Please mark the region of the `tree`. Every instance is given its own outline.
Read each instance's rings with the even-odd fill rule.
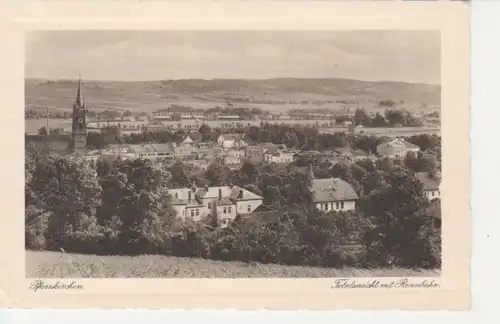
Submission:
[[[368,197],[365,212],[373,225],[364,238],[364,243],[368,250],[368,260],[373,263],[409,267],[429,267],[437,265],[428,261],[432,259],[426,246],[430,244],[432,228],[432,223],[429,217],[425,217],[425,211],[428,206],[428,202],[422,192],[422,185],[411,173],[400,168],[390,175],[387,187],[372,191]]]
[[[202,141],[207,142],[212,140],[212,130],[209,125],[205,124],[204,124],[199,128],[198,132],[202,135]]]
[[[385,119],[380,113],[376,113],[376,114],[373,120],[372,125],[375,127],[383,127],[387,126],[387,123]]]
[[[210,186],[218,186],[229,185],[230,180],[231,170],[225,165],[223,165],[221,161],[217,160],[210,164],[205,173],[205,177],[208,181]]]
[[[372,122],[371,118],[367,115],[364,109],[358,109],[360,108],[356,109],[354,117],[354,121],[355,125],[371,126]]]
[[[99,214],[101,222],[105,224],[114,223],[117,228],[113,229],[118,233],[115,244],[120,251],[126,251],[130,253],[157,253],[162,250],[167,239],[166,234],[175,214],[171,206],[168,194],[168,184],[171,179],[170,173],[148,160],[135,159],[123,161],[115,160],[112,169],[105,173],[101,181],[103,189],[103,203]]]
[[[79,230],[78,226],[80,217],[95,217],[97,209],[101,202],[101,188],[98,181],[97,174],[87,161],[77,159],[73,160],[65,159],[61,157],[56,157],[50,161],[51,172],[55,172],[55,176],[49,181],[43,194],[45,202],[44,206],[46,210],[52,213],[48,225],[48,229],[51,239],[48,244],[52,248],[57,248],[63,246],[65,238],[72,232]],[[41,180],[46,183],[43,178],[36,181]],[[41,175],[37,171],[36,175]]]

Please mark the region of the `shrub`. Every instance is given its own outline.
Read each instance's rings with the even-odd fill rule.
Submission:
[[[25,218],[27,221],[25,225],[25,246],[27,249],[38,250],[42,250],[47,249],[47,243],[48,241],[46,236],[48,225],[49,219],[51,215],[50,213],[44,213],[40,210],[36,210],[32,208],[27,208],[27,214],[31,214]]]

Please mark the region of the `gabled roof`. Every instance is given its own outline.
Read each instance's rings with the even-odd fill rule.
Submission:
[[[223,197],[220,199],[214,200],[214,203],[218,206],[223,206],[234,205],[234,202],[232,201],[227,197]]]
[[[218,198],[219,194],[219,188],[221,191],[221,196],[224,197],[230,196],[229,195],[231,191],[230,187],[226,186],[220,186],[216,187],[211,187],[201,188],[196,192],[196,196],[197,196],[201,198]]]
[[[357,200],[358,196],[350,184],[343,180],[339,178],[328,178],[324,179],[311,179],[311,190],[313,194],[314,202],[326,202],[346,200]]]
[[[192,137],[187,136],[183,141],[182,143],[188,144],[192,144],[195,142],[190,138]]]
[[[226,133],[228,134],[224,134],[220,135],[222,136],[224,140],[241,140],[243,138],[243,134],[237,133]]]
[[[410,149],[415,149],[420,147],[407,141],[403,139],[399,138],[395,138],[391,140],[378,145],[378,147],[382,146],[391,147],[404,147]]]
[[[231,190],[229,197],[233,200],[249,200],[256,199],[254,200],[262,199],[262,197],[247,190],[240,187],[234,186]]]
[[[440,182],[440,177],[441,176],[437,175],[433,178],[429,173],[425,172],[418,172],[420,173],[416,173],[416,178],[422,183],[424,191],[429,190],[439,190]]]

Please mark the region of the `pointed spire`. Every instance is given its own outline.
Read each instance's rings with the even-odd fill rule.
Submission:
[[[77,94],[75,102],[75,104],[81,107],[85,106],[84,105],[83,95],[82,90],[81,82],[81,78],[79,78],[78,81]]]

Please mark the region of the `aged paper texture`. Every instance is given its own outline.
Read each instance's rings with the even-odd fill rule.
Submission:
[[[256,309],[461,310],[469,308],[470,213],[469,208],[469,32],[467,4],[455,2],[348,2],[254,2],[123,3],[111,2],[87,3],[26,2],[2,4],[0,12],[2,50],[0,94],[5,157],[2,161],[2,189],[0,300],[4,307],[39,308]]]

